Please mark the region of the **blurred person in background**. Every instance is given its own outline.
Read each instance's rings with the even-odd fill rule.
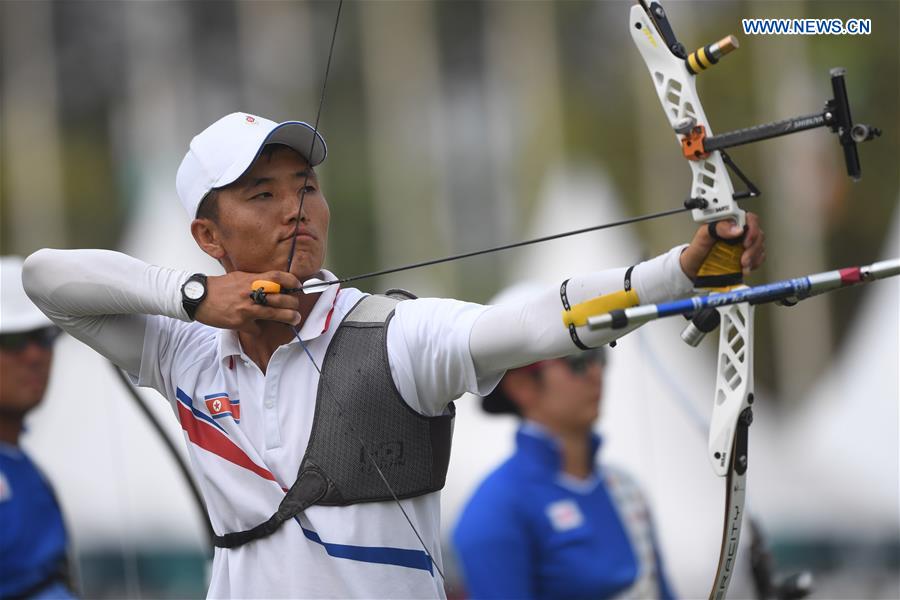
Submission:
[[[62,514],[50,483],[20,446],[26,416],[41,403],[48,383],[54,342],[60,330],[27,298],[21,283],[22,259],[16,256],[0,257],[0,414],[0,598],[72,598],[70,570],[67,553],[68,539]]]
[[[472,598],[628,598],[669,599],[674,597],[664,573],[647,502],[635,482],[624,472],[598,461],[602,440],[592,429],[601,411],[605,352],[601,347],[560,358],[545,360],[508,371],[494,390],[482,399],[482,407],[490,414],[513,414],[522,419],[516,435],[516,452],[482,482],[461,513],[452,537],[462,564],[467,591]],[[519,285],[500,295],[498,303],[508,302],[509,295],[523,295]]]
[[[210,597],[445,597],[440,546],[440,496],[449,460],[453,400],[468,392],[486,395],[507,369],[571,353],[576,344],[599,346],[626,332],[569,331],[559,323],[564,301],[574,304],[621,289],[626,278],[642,302],[656,302],[691,294],[693,278],[715,242],[704,225],[689,243],[634,266],[574,276],[565,283],[566,300],[557,285],[514,305],[493,307],[441,298],[405,299],[365,294],[358,289],[321,284],[338,278],[323,268],[331,215],[314,168],[326,158],[325,142],[317,131],[301,121],[278,123],[248,113],[231,113],[193,138],[176,176],[177,193],[191,220],[191,232],[199,247],[223,266],[225,275],[211,275],[152,265],[120,253],[101,250],[41,250],[26,259],[23,280],[30,297],[53,321],[125,370],[139,385],[153,387],[167,398],[182,427],[217,539],[209,592]],[[751,214],[742,252],[745,269],[758,268],[764,256],[763,235]],[[733,238],[743,233],[735,224],[720,222],[717,234]],[[320,284],[303,294],[300,282]],[[275,282],[267,292],[256,280]]]

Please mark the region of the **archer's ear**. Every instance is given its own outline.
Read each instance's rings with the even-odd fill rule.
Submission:
[[[220,261],[225,256],[226,252],[220,241],[220,233],[218,227],[212,220],[204,218],[193,219],[191,226],[191,232],[196,242],[204,252],[213,258]]]

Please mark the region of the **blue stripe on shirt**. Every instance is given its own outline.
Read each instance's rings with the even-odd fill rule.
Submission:
[[[428,571],[433,577],[433,567],[431,559],[424,551],[389,547],[371,547],[329,543],[322,541],[320,537],[316,532],[307,529],[300,525],[305,536],[310,540],[323,546],[329,556],[371,563],[386,564]],[[295,517],[299,525],[299,518]]]

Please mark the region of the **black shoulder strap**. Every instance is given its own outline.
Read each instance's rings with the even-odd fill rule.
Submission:
[[[326,474],[302,461],[301,468],[297,479],[288,491],[277,510],[270,518],[251,529],[214,536],[214,546],[224,548],[235,548],[251,541],[271,535],[286,521],[296,516],[328,495],[331,484]],[[398,302],[404,299],[415,298],[410,294],[401,290],[390,290],[387,295],[369,295],[362,298],[343,319],[341,323],[368,322],[385,322]]]
[[[313,469],[306,469],[301,472],[298,478],[288,491],[285,497],[280,504],[278,510],[266,521],[250,529],[238,532],[228,533],[222,536],[216,535],[214,539],[215,546],[225,548],[234,548],[254,540],[271,535],[286,521],[292,518],[314,504],[326,494],[328,489],[328,482],[324,475]]]

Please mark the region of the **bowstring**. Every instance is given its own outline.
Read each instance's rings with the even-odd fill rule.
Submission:
[[[349,420],[345,418],[344,422],[361,446],[418,540],[431,564],[439,573],[443,582],[446,582],[446,577],[429,550],[425,542],[412,521],[374,457],[360,435],[355,430]],[[320,119],[326,94],[327,84],[332,61],[343,1],[339,0],[323,79],[323,83],[313,129],[313,134],[307,160],[310,161],[319,135],[318,131]],[[302,213],[309,177],[312,171],[312,166],[308,165],[301,190],[297,215],[288,258],[286,272],[290,272],[295,251],[297,234],[302,217]],[[323,378],[321,369],[315,360],[307,345],[301,337],[297,326],[291,326],[297,340],[314,367],[324,385],[329,385],[327,378]],[[331,395],[342,415],[348,414],[343,404],[336,394]]]
[[[309,163],[312,158],[316,142],[319,136],[319,124],[326,94],[327,85],[340,18],[343,0],[339,0],[333,29],[330,44],[319,102],[313,128],[313,134],[310,149],[307,155],[308,168],[306,169],[299,202],[299,206],[288,257],[286,271],[290,272],[296,245],[296,238],[302,216],[302,210],[312,167]]]
[[[501,245],[479,250],[461,253],[445,257],[427,260],[410,264],[327,281],[319,281],[309,287],[318,289],[326,287],[424,267],[525,246],[620,226],[664,217],[682,213],[693,209],[684,207],[647,214],[579,229]],[[304,286],[296,288],[282,288],[280,293],[295,293],[304,291]]]

